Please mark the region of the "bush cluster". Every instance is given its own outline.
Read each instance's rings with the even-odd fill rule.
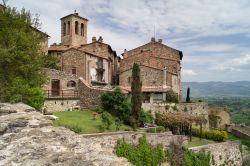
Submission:
[[[128,100],[126,96],[123,94],[119,88],[118,88],[112,93],[106,93],[102,94],[101,98],[102,104],[102,108],[103,110],[108,112],[117,117],[126,124],[130,124],[131,109],[131,105]],[[100,111],[102,110],[98,110],[96,111]]]
[[[140,126],[143,126],[144,123],[152,123],[154,120],[153,115],[152,117],[151,111],[146,112],[146,111],[141,110],[140,114],[139,119]]]
[[[179,103],[179,99],[178,94],[173,91],[174,90],[170,90],[166,92],[166,102],[175,103]]]
[[[214,130],[204,130],[203,128],[201,135],[201,137],[207,139],[220,142],[225,141],[228,139],[228,133],[226,131]],[[192,131],[192,135],[195,136],[200,136],[200,129],[198,128],[193,128]]]
[[[143,137],[139,138],[139,145],[136,147],[130,144],[126,143],[126,141],[121,139],[117,141],[116,150],[117,157],[118,156],[127,158],[129,162],[130,162],[134,165],[139,166],[145,165],[143,166],[157,166],[161,163],[165,161],[165,153],[163,149],[163,146],[159,144],[155,148],[151,147],[147,142],[145,134]]]
[[[160,126],[155,127],[157,128],[148,128],[147,131],[149,133],[156,133],[154,132],[158,133],[161,133],[167,131],[165,128],[166,127]]]
[[[109,130],[111,125],[113,124],[113,122],[112,115],[107,112],[103,112],[101,115],[102,122],[105,129]]]
[[[210,154],[208,153],[202,152],[198,152],[196,153],[190,150],[186,149],[184,149],[184,157],[183,164],[181,165],[186,166],[209,166],[210,160]]]

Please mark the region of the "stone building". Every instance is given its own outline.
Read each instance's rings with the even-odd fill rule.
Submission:
[[[183,56],[181,51],[175,49],[163,44],[160,38],[157,42],[153,37],[150,42],[146,44],[136,48],[129,51],[125,50],[123,54],[123,58],[120,64],[120,73],[119,77],[121,90],[122,89],[129,92],[131,91],[130,83],[131,85],[132,68],[134,63],[139,64],[141,72],[142,87],[142,91],[144,94],[144,102],[161,102],[166,100],[166,92],[171,89],[179,95],[179,98],[181,98],[181,61]]]
[[[88,20],[78,15],[78,13],[73,13],[61,18],[61,43],[59,44],[53,43],[48,49],[48,56],[52,56],[57,57],[59,61],[58,65],[61,71],[49,71],[49,80],[44,87],[45,92],[48,99],[52,100],[58,100],[63,98],[72,99],[76,100],[76,94],[79,95],[79,91],[78,84],[80,80],[84,80],[84,83],[88,84],[87,87],[94,88],[112,89],[112,85],[113,86],[118,84],[118,64],[119,59],[116,53],[109,44],[104,43],[103,38],[100,36],[97,40],[94,36],[91,43],[87,43],[87,28]],[[80,96],[77,98],[80,99]],[[80,94],[84,95],[83,93]]]

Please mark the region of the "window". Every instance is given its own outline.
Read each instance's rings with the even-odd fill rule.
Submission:
[[[76,82],[72,80],[67,82],[67,87],[76,87]]]
[[[63,36],[67,35],[66,34],[66,23],[63,23]]]
[[[81,23],[81,36],[84,36],[84,25],[85,24]]]
[[[69,36],[70,32],[70,21],[68,21],[68,26],[67,33]]]
[[[75,34],[78,34],[78,21],[75,21]]]
[[[76,75],[76,67],[72,67],[72,74],[75,75]]]

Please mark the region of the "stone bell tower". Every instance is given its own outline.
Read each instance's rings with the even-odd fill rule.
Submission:
[[[87,44],[87,24],[88,20],[87,19],[80,16],[75,11],[75,13],[67,15],[67,16],[61,18],[61,44],[69,47],[73,47],[80,46],[86,44]]]

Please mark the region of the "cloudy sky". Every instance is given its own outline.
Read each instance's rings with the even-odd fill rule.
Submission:
[[[120,54],[125,48],[129,50],[133,48],[149,42],[151,37],[155,35],[157,39],[163,39],[163,43],[167,45],[182,51],[184,56],[182,63],[182,76],[183,81],[235,81],[250,80],[250,0],[148,0],[9,0],[8,5],[19,8],[24,7],[32,12],[40,15],[40,19],[42,23],[41,29],[51,36],[49,43],[60,42],[60,18],[76,10],[80,15],[89,19],[88,26],[88,41],[90,41],[92,36],[102,36],[105,42],[109,44]]]

